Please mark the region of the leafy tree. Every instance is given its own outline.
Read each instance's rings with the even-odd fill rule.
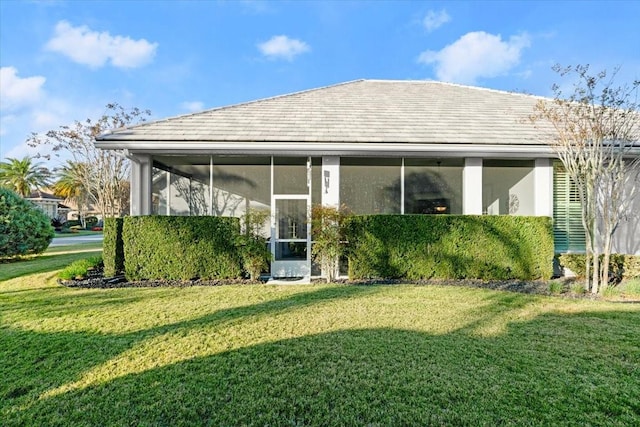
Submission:
[[[339,271],[339,259],[345,252],[345,222],[351,214],[345,206],[339,207],[316,205],[312,207],[311,216],[311,225],[313,245],[312,248],[312,256],[321,266],[327,282],[328,283],[333,282]]]
[[[94,142],[96,137],[110,130],[141,123],[150,115],[150,111],[136,108],[127,110],[118,104],[114,103],[106,105],[106,112],[97,120],[87,119],[83,122],[75,121],[73,125],[61,126],[57,129],[48,131],[45,135],[33,134],[27,142],[32,146],[44,144],[52,146],[52,150],[57,156],[61,152],[67,152],[76,164],[91,165],[78,171],[85,192],[92,203],[104,217],[120,216],[128,203],[128,197],[125,193],[130,169],[129,161],[121,150],[102,150],[95,147]]]
[[[49,185],[51,175],[50,171],[39,162],[34,163],[32,157],[26,156],[22,159],[8,158],[6,162],[0,162],[0,185],[14,191],[23,197],[28,197],[32,191],[40,189]]]
[[[0,188],[0,258],[8,258],[23,255],[41,253],[48,247],[54,235],[54,231],[50,223],[50,218],[43,212],[29,201],[25,200],[11,190]]]
[[[89,195],[84,185],[83,177],[88,173],[88,166],[84,163],[80,163],[68,160],[65,165],[57,170],[57,180],[53,186],[54,195],[61,197],[71,201],[77,206],[79,219],[82,223],[83,229],[85,226],[85,214],[89,199]]]
[[[553,102],[540,101],[537,105],[532,120],[551,124],[554,130],[550,144],[558,156],[578,191],[582,209],[582,220],[585,231],[587,252],[585,288],[593,293],[603,292],[608,283],[609,267],[613,236],[621,220],[628,214],[636,190],[640,165],[640,112],[637,98],[640,81],[616,87],[613,82],[616,72],[609,79],[605,71],[592,75],[589,71],[589,65],[563,68],[555,65],[554,70],[563,76],[578,78],[569,96],[565,96],[559,85],[554,85],[555,98]],[[600,254],[604,258],[600,265]]]

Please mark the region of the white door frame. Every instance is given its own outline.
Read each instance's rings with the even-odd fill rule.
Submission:
[[[275,165],[272,157],[271,175],[272,179],[271,212],[271,233],[270,246],[272,255],[271,274],[272,278],[286,278],[301,277],[306,279],[310,279],[311,273],[311,187],[311,158],[307,156],[307,176],[308,190],[307,194],[274,194],[274,179],[275,175],[274,171]],[[306,201],[306,239],[279,239],[278,235],[277,200],[302,200]],[[276,247],[277,243],[285,243],[288,242],[306,242],[306,260],[276,260]]]

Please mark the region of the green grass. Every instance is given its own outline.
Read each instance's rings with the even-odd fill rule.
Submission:
[[[608,298],[619,298],[623,299],[628,298],[632,298],[637,299],[640,295],[640,278],[634,278],[625,280],[621,283],[615,286],[609,286],[605,289],[604,296]]]
[[[102,250],[102,242],[90,242],[48,248],[43,254],[9,262],[0,262],[0,286],[2,286],[2,282],[11,279],[31,274],[37,273],[50,272],[61,269],[77,260],[101,254]]]
[[[58,278],[65,280],[68,280],[80,278],[86,278],[89,271],[102,264],[102,256],[94,256],[93,257],[85,258],[80,259],[73,262],[63,269],[58,272]]]
[[[104,233],[102,231],[82,230],[80,231],[72,232],[68,232],[60,233],[58,231],[55,235],[56,238],[73,237],[83,236],[100,235]]]
[[[402,285],[392,286],[243,286],[91,290],[60,287],[45,273],[0,282],[0,416],[3,426],[24,425],[332,425],[637,425],[640,408],[640,305],[536,296],[470,288]]]

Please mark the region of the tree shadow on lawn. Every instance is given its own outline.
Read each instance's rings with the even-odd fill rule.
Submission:
[[[640,413],[639,388],[640,349],[637,344],[640,321],[639,311],[608,311],[573,314],[545,314],[527,321],[509,323],[502,334],[481,337],[468,326],[441,336],[417,331],[385,328],[342,330],[260,344],[209,356],[195,358],[116,378],[107,382],[37,399],[38,394],[64,381],[74,380],[93,363],[85,363],[85,351],[93,351],[104,361],[154,333],[161,333],[177,328],[193,329],[214,322],[227,322],[253,316],[274,314],[334,298],[355,296],[372,288],[341,287],[300,294],[274,301],[212,313],[201,318],[123,336],[89,336],[85,334],[26,334],[32,348],[49,345],[55,339],[64,339],[64,346],[55,349],[70,359],[77,353],[81,367],[69,362],[66,372],[59,373],[52,360],[33,380],[34,384],[55,374],[58,380],[30,391],[31,400],[4,395],[10,406],[3,412],[8,425],[18,424],[55,425],[406,425],[450,424],[456,425],[545,424],[633,425]],[[504,313],[510,305],[497,299],[479,324]],[[15,370],[34,377],[30,360],[21,360]]]
[[[634,394],[640,387],[637,371],[639,360],[638,350],[628,340],[618,347],[622,354],[608,354],[588,330],[575,332],[576,324],[589,320],[589,316],[545,315],[530,322],[512,325],[504,336],[485,338],[458,332],[438,336],[412,331],[391,329],[345,330],[258,345],[207,357],[198,358],[119,378],[105,384],[74,391],[39,401],[24,411],[16,410],[14,421],[39,424],[217,425],[417,425],[440,424],[471,425],[512,423],[517,424],[586,424],[631,425],[640,413],[640,403]],[[615,320],[624,329],[640,319],[626,313]],[[557,349],[565,345],[573,349],[566,352]]]
[[[142,341],[171,332],[184,331],[205,327],[222,326],[228,323],[253,317],[269,316],[334,299],[342,299],[375,292],[375,287],[341,286],[301,292],[282,298],[249,305],[219,310],[197,318],[153,327],[140,331],[122,334],[109,334],[81,332],[37,332],[0,326],[0,360],[8,361],[0,365],[0,415],[6,411],[13,412],[19,407],[35,400],[43,393],[77,380],[85,373],[126,351]],[[64,307],[64,302],[74,295],[48,295],[37,300],[37,309],[32,306],[34,300],[25,300],[20,308],[3,302],[3,310],[26,310],[32,319],[47,318],[71,314],[75,311],[108,306],[114,307],[136,301],[139,297],[114,298],[104,301],[104,291],[75,296],[82,300],[89,298],[89,302]],[[127,290],[127,295],[133,292],[140,295],[149,289]],[[158,292],[169,292],[170,288],[153,291]]]

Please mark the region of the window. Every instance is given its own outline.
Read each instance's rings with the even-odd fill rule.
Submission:
[[[212,193],[213,215],[222,216],[232,216],[241,217],[248,208],[258,209],[270,209],[271,199],[271,157],[213,156],[213,186]]]
[[[462,183],[463,159],[421,159],[405,158],[404,179],[404,214],[462,214]]]
[[[560,162],[554,163],[553,200],[554,231],[555,251],[559,253],[570,252],[584,252],[586,248],[584,227],[583,229],[581,214],[581,207],[578,192],[575,185],[571,180]]]
[[[348,207],[354,214],[399,214],[401,210],[401,159],[357,158],[348,158],[341,158],[340,167],[340,202]]]

